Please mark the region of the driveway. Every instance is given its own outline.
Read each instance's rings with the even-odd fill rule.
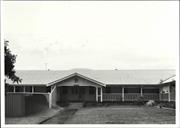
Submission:
[[[163,109],[153,107],[149,107],[129,106],[109,106],[107,107],[92,107],[82,108],[78,110],[72,110],[68,109],[63,112],[61,112],[58,114],[53,118],[43,123],[50,124],[174,124],[175,122],[175,110]]]

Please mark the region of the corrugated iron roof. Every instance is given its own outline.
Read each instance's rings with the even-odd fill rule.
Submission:
[[[87,77],[95,80],[105,84],[151,84],[156,84],[160,83],[161,80],[164,80],[174,75],[175,75],[175,70],[97,70],[79,69],[76,69],[72,70],[56,70],[52,71],[38,70],[20,70],[16,71],[16,75],[22,78],[22,82],[19,84],[43,84],[47,84],[63,78],[74,73],[78,73]],[[12,84],[13,84],[11,80],[7,80],[7,83]]]
[[[171,82],[176,81],[176,76],[174,75],[162,81],[162,83],[167,83]]]

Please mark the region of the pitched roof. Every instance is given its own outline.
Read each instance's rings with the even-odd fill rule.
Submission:
[[[67,76],[57,80],[50,83],[48,83],[48,85],[52,85],[56,83],[58,83],[73,77],[76,76],[78,76],[79,77],[87,80],[97,84],[100,85],[105,86],[105,84],[95,80],[82,75],[78,73],[75,73],[71,74]]]
[[[74,73],[77,73],[104,84],[156,84],[160,83],[161,80],[164,80],[174,75],[175,75],[175,70],[98,70],[80,69],[76,69],[72,70],[56,70],[52,71],[38,70],[20,70],[16,71],[16,75],[22,78],[22,82],[19,84],[37,84],[35,85],[42,84],[46,85],[48,84],[68,76]],[[8,80],[7,79],[7,83],[12,84],[13,84],[12,81]]]

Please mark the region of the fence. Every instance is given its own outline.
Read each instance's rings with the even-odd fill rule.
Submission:
[[[103,101],[122,101],[122,94],[120,93],[103,93]]]
[[[24,116],[25,114],[25,97],[21,94],[6,94],[5,99],[5,115],[8,116]]]
[[[122,101],[123,97],[122,99],[122,93],[103,93],[103,101]],[[136,101],[141,95],[140,93],[124,93],[124,101]],[[159,100],[159,93],[143,93],[144,100],[157,100],[155,101]]]

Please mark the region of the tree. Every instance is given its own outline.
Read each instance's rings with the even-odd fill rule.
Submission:
[[[11,52],[11,51],[8,47],[8,45],[9,41],[5,40],[4,42],[5,44],[4,49],[5,55],[4,53],[5,63],[5,76],[12,80],[14,82],[12,83],[17,82],[18,83],[22,81],[22,79],[21,79],[17,76],[15,74],[16,72],[14,68],[15,67],[14,63],[15,65],[17,55],[13,55]]]

